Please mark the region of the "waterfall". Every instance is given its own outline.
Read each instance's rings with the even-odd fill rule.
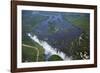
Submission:
[[[37,43],[44,48],[46,57],[46,61],[51,55],[56,55],[60,56],[63,60],[71,60],[71,57],[66,56],[66,54],[60,51],[57,51],[57,48],[54,48],[51,46],[45,41],[39,40],[37,36],[36,35],[32,36],[29,32],[27,35],[33,40]]]

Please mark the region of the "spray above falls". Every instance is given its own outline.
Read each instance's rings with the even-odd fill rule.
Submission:
[[[64,60],[71,60],[71,58],[67,56],[66,55],[66,54],[60,51],[57,51],[57,48],[54,48],[51,46],[45,41],[39,40],[37,36],[36,35],[32,36],[29,32],[27,35],[34,41],[44,48],[46,57],[46,61],[50,56],[55,55],[57,55],[63,59]]]

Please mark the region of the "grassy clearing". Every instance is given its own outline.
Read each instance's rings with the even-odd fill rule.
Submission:
[[[23,47],[22,45],[22,58],[23,62],[27,61],[30,62],[36,62],[36,60],[37,52],[35,48]],[[37,47],[39,51],[39,60],[37,61],[44,61],[44,51],[43,47],[42,47],[38,44],[30,39],[28,36],[24,36],[23,39],[22,43],[25,44],[35,47]]]
[[[34,48],[22,47],[22,62],[32,62],[36,61],[36,56],[37,52]]]

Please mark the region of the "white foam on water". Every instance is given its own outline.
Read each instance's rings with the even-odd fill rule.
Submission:
[[[51,55],[56,55],[60,56],[63,60],[71,60],[73,58],[66,56],[66,54],[61,51],[57,51],[57,48],[54,48],[51,46],[45,41],[43,41],[39,40],[37,36],[36,35],[32,36],[29,32],[27,35],[33,40],[37,43],[44,48],[45,52],[45,56],[46,54],[48,59]]]

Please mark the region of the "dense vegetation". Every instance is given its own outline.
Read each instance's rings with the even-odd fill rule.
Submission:
[[[81,13],[80,14],[76,13],[78,14],[68,13],[70,14],[63,14],[63,16],[65,20],[70,22],[71,23],[75,26],[80,28],[84,30],[82,31],[89,32],[89,25],[90,27],[89,23],[90,25],[89,14],[85,14]]]
[[[63,13],[62,16],[64,21],[71,23],[74,27],[82,29],[83,32],[82,32],[80,36],[74,39],[72,39],[66,46],[65,39],[60,41],[56,40],[58,41],[51,41],[51,44],[56,45],[60,45],[65,44],[66,47],[64,48],[60,48],[61,52],[62,51],[69,56],[72,56],[73,60],[89,59],[90,56],[89,51],[90,50],[89,43],[90,40],[89,39],[90,34],[89,29],[89,25],[90,23],[89,18],[89,14],[79,13],[73,14],[75,13]],[[35,47],[37,47],[36,48],[33,48],[26,47],[22,45],[22,62],[36,62],[36,58],[37,52],[35,49],[37,48],[38,50],[39,50],[39,58],[38,56],[39,60],[38,58],[39,63],[41,61],[45,61],[45,53],[44,48],[37,43],[35,42],[27,36],[28,35],[26,34],[31,32],[33,36],[36,33],[32,30],[35,28],[39,25],[40,25],[41,22],[49,18],[47,16],[39,15],[38,14],[33,16],[34,17],[28,16],[30,15],[26,16],[25,13],[22,17],[23,21],[22,19],[22,44],[24,44]],[[49,21],[48,24],[51,24],[48,27],[48,33],[51,35],[56,33],[61,30],[62,30],[66,33],[70,32],[71,31],[73,30],[71,29],[65,29],[57,28],[57,25],[54,24],[58,24],[57,23]],[[55,61],[62,60],[62,58],[57,55],[51,55],[53,56],[49,57],[48,61]],[[48,12],[43,12],[49,14],[49,12],[47,13]],[[53,13],[50,14],[53,15]]]
[[[64,60],[62,58],[57,55],[53,55],[47,60],[50,61],[59,61]]]
[[[90,51],[89,42],[90,41],[89,38],[90,35],[89,30],[89,25],[90,23],[89,18],[89,14],[78,14],[78,18],[77,15],[72,14],[70,15],[71,14],[68,15],[64,14],[64,18],[67,22],[68,21],[74,25],[72,26],[75,26],[82,29],[83,31],[81,35],[77,38],[75,39],[71,42],[70,41],[70,46],[69,44],[70,48],[69,46],[70,51],[72,54],[73,59],[76,59],[74,60],[79,59],[79,60],[82,59],[89,59],[89,54],[90,56],[89,49]]]

